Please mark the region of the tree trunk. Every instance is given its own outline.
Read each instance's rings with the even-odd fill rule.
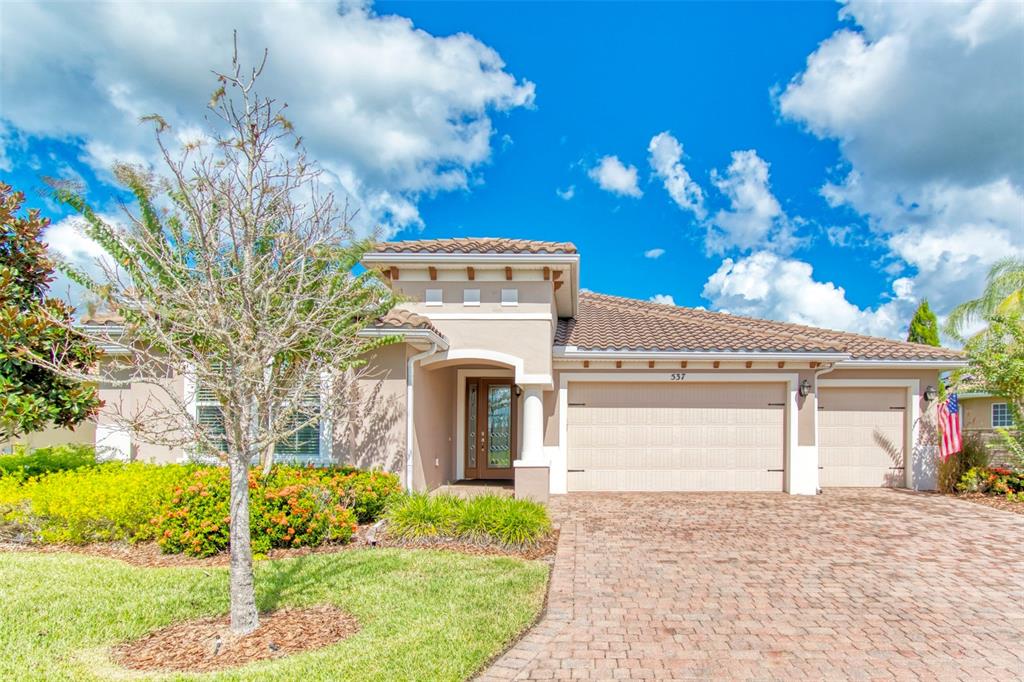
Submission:
[[[230,476],[230,575],[229,582],[231,631],[236,634],[246,634],[255,630],[259,625],[259,621],[255,598],[254,576],[250,524],[250,499],[248,481],[249,468],[245,455],[230,458],[229,464]]]

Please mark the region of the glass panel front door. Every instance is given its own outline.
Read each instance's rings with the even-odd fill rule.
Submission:
[[[509,379],[469,378],[466,385],[466,403],[464,470],[465,478],[511,479],[513,475],[512,464],[516,453],[517,408],[513,382]]]
[[[487,464],[488,468],[507,468],[511,466],[512,456],[511,452],[512,392],[510,384],[488,386],[487,418],[488,430],[487,438],[488,442],[487,454],[488,458]]]

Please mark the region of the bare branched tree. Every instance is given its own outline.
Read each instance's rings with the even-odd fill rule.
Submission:
[[[167,142],[168,123],[156,114],[143,119],[153,123],[166,172],[157,173],[121,164],[115,174],[134,193],[138,207],[127,207],[123,226],[104,222],[76,192],[58,188],[58,196],[81,213],[85,232],[106,250],[111,260],[101,262],[101,278],[67,266],[68,275],[116,309],[124,321],[115,334],[100,326],[87,328],[87,337],[103,346],[123,349],[127,362],[104,364],[102,381],[151,385],[145,405],[108,405],[115,418],[143,441],[182,447],[221,459],[230,469],[230,580],[231,630],[242,634],[258,628],[249,522],[249,468],[259,460],[269,469],[275,446],[324,419],[339,427],[353,406],[343,404],[347,386],[363,371],[365,354],[396,338],[363,339],[357,334],[395,304],[390,291],[369,273],[353,271],[370,243],[353,239],[347,206],[338,207],[320,182],[321,171],[306,155],[281,104],[257,94],[254,88],[263,66],[243,74],[236,50],[231,72],[217,73],[218,85],[209,104],[211,125],[206,137],[173,149]],[[194,406],[198,392],[220,406],[220,420],[199,419]],[[59,372],[61,358],[39,358],[37,362]]]

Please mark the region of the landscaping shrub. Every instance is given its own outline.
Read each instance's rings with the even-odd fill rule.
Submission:
[[[265,479],[256,471],[250,473],[250,516],[253,552],[265,555],[271,548],[314,546],[327,542],[348,542],[356,529],[357,514],[349,507],[351,496],[347,485],[354,477],[336,481],[329,470],[295,467],[275,467]],[[229,547],[229,472],[224,466],[199,469],[177,486],[158,516],[152,520],[162,551],[169,553],[183,553],[204,558],[225,550]]]
[[[937,470],[937,486],[940,491],[946,493],[955,492],[959,483],[966,472],[973,468],[986,467],[989,461],[988,448],[979,434],[968,434],[964,437],[961,451],[945,459],[939,458]]]
[[[488,495],[479,496],[468,500],[448,495],[431,496],[424,494],[414,494],[398,498],[387,508],[388,534],[400,540],[414,540],[455,539],[481,544],[496,544],[511,548],[520,548],[534,545],[551,532],[551,523],[544,506],[531,501]]]
[[[190,473],[191,468],[174,465],[160,466],[138,463],[110,462],[91,467],[59,471],[16,482],[8,481],[0,490],[0,521],[30,533],[36,539],[45,542],[78,544],[118,540],[135,541],[153,539],[155,530],[150,522],[154,510],[159,508],[177,482]]]
[[[95,449],[92,445],[78,444],[65,444],[38,448],[30,452],[23,447],[18,447],[13,454],[0,455],[0,476],[12,476],[22,478],[27,478],[57,471],[72,470],[96,465]]]
[[[1005,495],[1009,499],[1019,499],[1024,490],[1024,472],[1012,471],[1008,469],[995,467],[975,467],[965,473],[956,488],[961,492],[966,492]]]
[[[321,480],[344,497],[348,506],[352,509],[360,523],[370,523],[380,518],[389,500],[394,496],[401,494],[402,489],[398,476],[380,471],[369,471],[346,467],[316,470],[321,472]]]

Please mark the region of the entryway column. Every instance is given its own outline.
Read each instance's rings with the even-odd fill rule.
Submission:
[[[549,490],[550,464],[546,461],[543,444],[543,387],[538,385],[523,386],[522,432],[523,440],[520,457],[514,464],[515,470],[515,489],[517,498],[527,498],[542,502],[547,502]]]
[[[538,386],[525,386],[524,391],[523,408],[523,442],[521,454],[521,461],[533,464],[548,464],[544,459],[543,444],[543,410],[542,389]]]

